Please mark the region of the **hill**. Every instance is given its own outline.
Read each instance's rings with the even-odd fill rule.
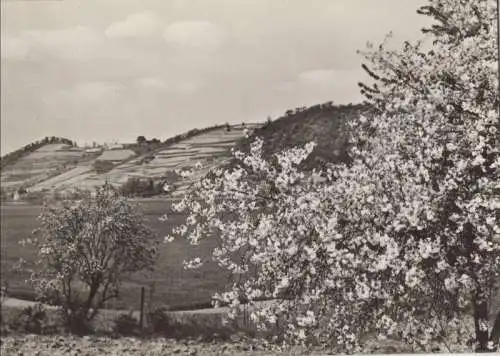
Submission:
[[[72,168],[94,159],[97,155],[94,153],[87,153],[83,150],[76,147],[69,140],[63,139],[45,140],[35,142],[2,158],[1,182],[3,191],[11,192],[20,191],[51,178],[59,175]]]
[[[268,157],[285,149],[304,145],[313,140],[318,145],[302,167],[306,169],[319,168],[328,162],[335,163],[348,161],[349,128],[347,124],[350,120],[357,118],[362,114],[367,115],[373,115],[373,109],[367,104],[352,104],[335,106],[330,102],[306,108],[298,108],[294,110],[288,110],[285,115],[273,121],[269,121],[261,127],[254,130],[251,136],[238,144],[238,149],[248,153],[250,143],[257,137],[263,138],[263,154]]]
[[[107,181],[119,188],[132,179],[144,180],[155,187],[151,194],[157,194],[164,191],[159,187],[167,183],[173,190],[174,197],[182,194],[188,183],[180,180],[177,171],[189,168],[199,163],[204,169],[198,173],[202,175],[212,167],[222,164],[231,157],[230,150],[245,134],[245,130],[259,127],[259,124],[243,125],[220,125],[206,128],[201,130],[195,129],[168,139],[163,142],[156,140],[142,140],[138,143],[96,147],[89,149],[80,148],[68,144],[69,140],[64,143],[44,140],[30,145],[2,159],[1,183],[4,195],[12,197],[21,193],[28,193],[25,198],[39,198],[49,195],[71,196],[81,189],[92,189]]]
[[[263,138],[265,155],[269,156],[284,149],[314,141],[317,146],[310,158],[304,163],[304,168],[310,169],[323,166],[327,162],[344,162],[348,161],[349,120],[372,112],[367,104],[354,104],[335,106],[330,102],[307,108],[303,107],[287,111],[285,115],[273,121],[269,120],[266,124],[228,125],[218,125],[199,130],[195,129],[183,134],[172,137],[162,142],[158,139],[148,140],[142,137],[137,143],[95,147],[90,149],[79,148],[70,140],[62,138],[47,138],[33,143],[2,158],[1,163],[2,169],[1,173],[2,197],[18,197],[21,192],[20,199],[38,201],[47,196],[77,197],[80,190],[91,190],[107,181],[117,187],[122,187],[127,195],[146,197],[165,193],[163,187],[167,185],[171,195],[175,198],[182,196],[190,184],[205,175],[213,167],[232,164],[230,151],[232,147],[248,152],[250,142],[257,136]],[[195,165],[201,166],[189,180],[181,179],[179,172]],[[249,138],[244,138],[247,131],[251,134]]]
[[[15,151],[9,153],[0,158],[0,166],[2,169],[8,165],[14,163],[21,158],[47,144],[64,144],[70,146],[75,146],[75,143],[70,140],[66,138],[56,137],[45,137],[44,139],[33,142]]]

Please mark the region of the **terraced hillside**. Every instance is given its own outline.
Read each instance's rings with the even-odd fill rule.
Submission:
[[[261,126],[257,124],[249,124],[226,127],[218,127],[198,133],[174,142],[157,145],[154,149],[137,154],[133,149],[125,147],[118,149],[88,150],[80,149],[59,144],[48,144],[24,156],[3,168],[2,173],[2,187],[11,191],[16,191],[21,187],[26,188],[29,192],[54,193],[68,193],[81,189],[92,189],[107,182],[119,187],[131,178],[150,179],[160,182],[165,182],[173,188],[173,196],[180,196],[191,182],[180,178],[175,172],[179,170],[188,169],[197,164],[203,168],[197,172],[195,179],[205,174],[211,167],[223,164],[231,158],[230,149],[248,132]]]
[[[129,144],[120,148],[84,150],[65,144],[46,144],[32,152],[23,155],[16,160],[12,160],[3,166],[1,177],[2,189],[13,192],[25,187],[29,192],[67,194],[80,189],[92,189],[107,182],[119,187],[132,178],[153,180],[159,184],[166,183],[172,190],[172,197],[180,197],[191,183],[207,173],[211,167],[231,164],[230,147],[236,147],[245,151],[254,137],[258,136],[264,138],[264,151],[268,156],[283,149],[313,141],[318,144],[312,156],[305,164],[308,168],[318,167],[327,162],[344,162],[348,160],[347,152],[349,133],[347,122],[363,113],[370,114],[370,108],[365,104],[333,106],[331,102],[306,108],[291,109],[282,117],[264,124],[235,125],[230,127],[220,126],[184,134],[161,143],[149,146]],[[190,179],[181,179],[176,172],[193,167],[195,164],[202,165]],[[250,139],[243,139],[246,133],[251,133]]]
[[[13,162],[4,166],[1,173],[1,182],[2,188],[8,191],[14,191],[23,188],[28,188],[50,179],[54,178],[69,171],[74,167],[95,159],[96,154],[87,154],[85,150],[70,146],[66,144],[56,143],[52,144],[48,143],[31,152],[29,152]]]

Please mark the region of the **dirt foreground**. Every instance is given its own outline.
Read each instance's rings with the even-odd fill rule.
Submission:
[[[259,356],[268,355],[272,356],[299,355],[327,355],[318,353],[310,353],[303,349],[288,350],[284,352],[274,351],[263,346],[257,346],[247,341],[204,343],[193,340],[179,341],[161,338],[146,340],[131,338],[85,337],[63,336],[49,336],[26,335],[22,336],[12,336],[2,337],[0,352],[1,356],[14,355],[35,355],[39,356],[46,355],[54,356],[65,355],[118,355],[122,356],[133,355],[176,355],[203,356],[232,355],[236,356],[253,355]]]

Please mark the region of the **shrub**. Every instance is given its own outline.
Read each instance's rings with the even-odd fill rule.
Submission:
[[[137,336],[141,334],[141,329],[138,320],[130,314],[121,314],[115,319],[114,324],[113,331],[119,335],[124,336]]]
[[[168,309],[165,307],[161,307],[156,309],[149,313],[148,318],[149,316],[149,327],[150,331],[156,334],[169,334],[174,324],[171,318],[168,314]]]
[[[35,304],[37,305],[27,307],[21,310],[14,319],[12,323],[9,325],[12,331],[15,331],[21,333],[27,333],[42,334],[47,324],[48,319],[46,311],[41,304]]]
[[[34,204],[42,204],[44,201],[46,197],[45,193],[41,191],[37,191],[33,192],[26,192],[22,197],[23,200]]]
[[[24,187],[20,187],[17,191],[17,192],[19,195],[26,194],[28,192],[26,188]]]
[[[108,172],[112,169],[113,169],[114,165],[111,161],[96,160],[94,163],[94,168],[96,171],[96,172],[100,174]]]
[[[79,200],[83,199],[91,194],[90,191],[78,188],[75,188],[77,189],[64,193],[61,198],[69,200]]]
[[[142,197],[148,197],[158,195],[163,193],[163,182],[156,182],[151,178],[144,178],[130,177],[120,188],[120,193],[125,196],[129,197],[133,197],[137,196]]]
[[[44,206],[40,216],[41,228],[33,232],[36,238],[25,241],[36,246],[39,252],[35,270],[31,275],[31,283],[42,301],[59,307],[68,331],[76,333],[89,332],[91,322],[107,300],[116,298],[124,275],[146,269],[151,269],[154,264],[156,253],[156,240],[151,230],[144,224],[143,217],[137,206],[131,204],[118,194],[110,185],[106,184],[96,192],[95,196],[86,196],[83,200],[73,204],[66,202],[60,207],[52,207]]]
[[[1,201],[5,201],[9,199],[9,196],[6,190],[2,188],[0,188],[0,199]]]

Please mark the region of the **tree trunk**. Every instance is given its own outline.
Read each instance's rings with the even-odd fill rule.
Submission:
[[[491,333],[490,338],[490,342],[493,342],[493,350],[489,351],[494,351],[499,350],[500,332],[500,309],[497,313]]]
[[[489,352],[488,345],[489,340],[488,325],[488,305],[483,291],[480,288],[475,294],[473,301],[474,311],[474,315],[475,333],[477,346],[475,352]]]
[[[465,255],[468,261],[469,272],[476,286],[476,289],[472,297],[473,313],[475,330],[476,352],[489,352],[488,345],[489,340],[488,323],[489,319],[488,306],[486,294],[477,275],[473,260],[473,254],[478,252],[474,244],[474,226],[468,222],[463,225],[462,237],[465,250]]]
[[[89,322],[89,314],[88,314],[90,310],[93,306],[93,301],[96,296],[100,286],[99,282],[97,280],[93,280],[90,289],[89,293],[88,298],[84,306],[85,319],[86,318]]]

